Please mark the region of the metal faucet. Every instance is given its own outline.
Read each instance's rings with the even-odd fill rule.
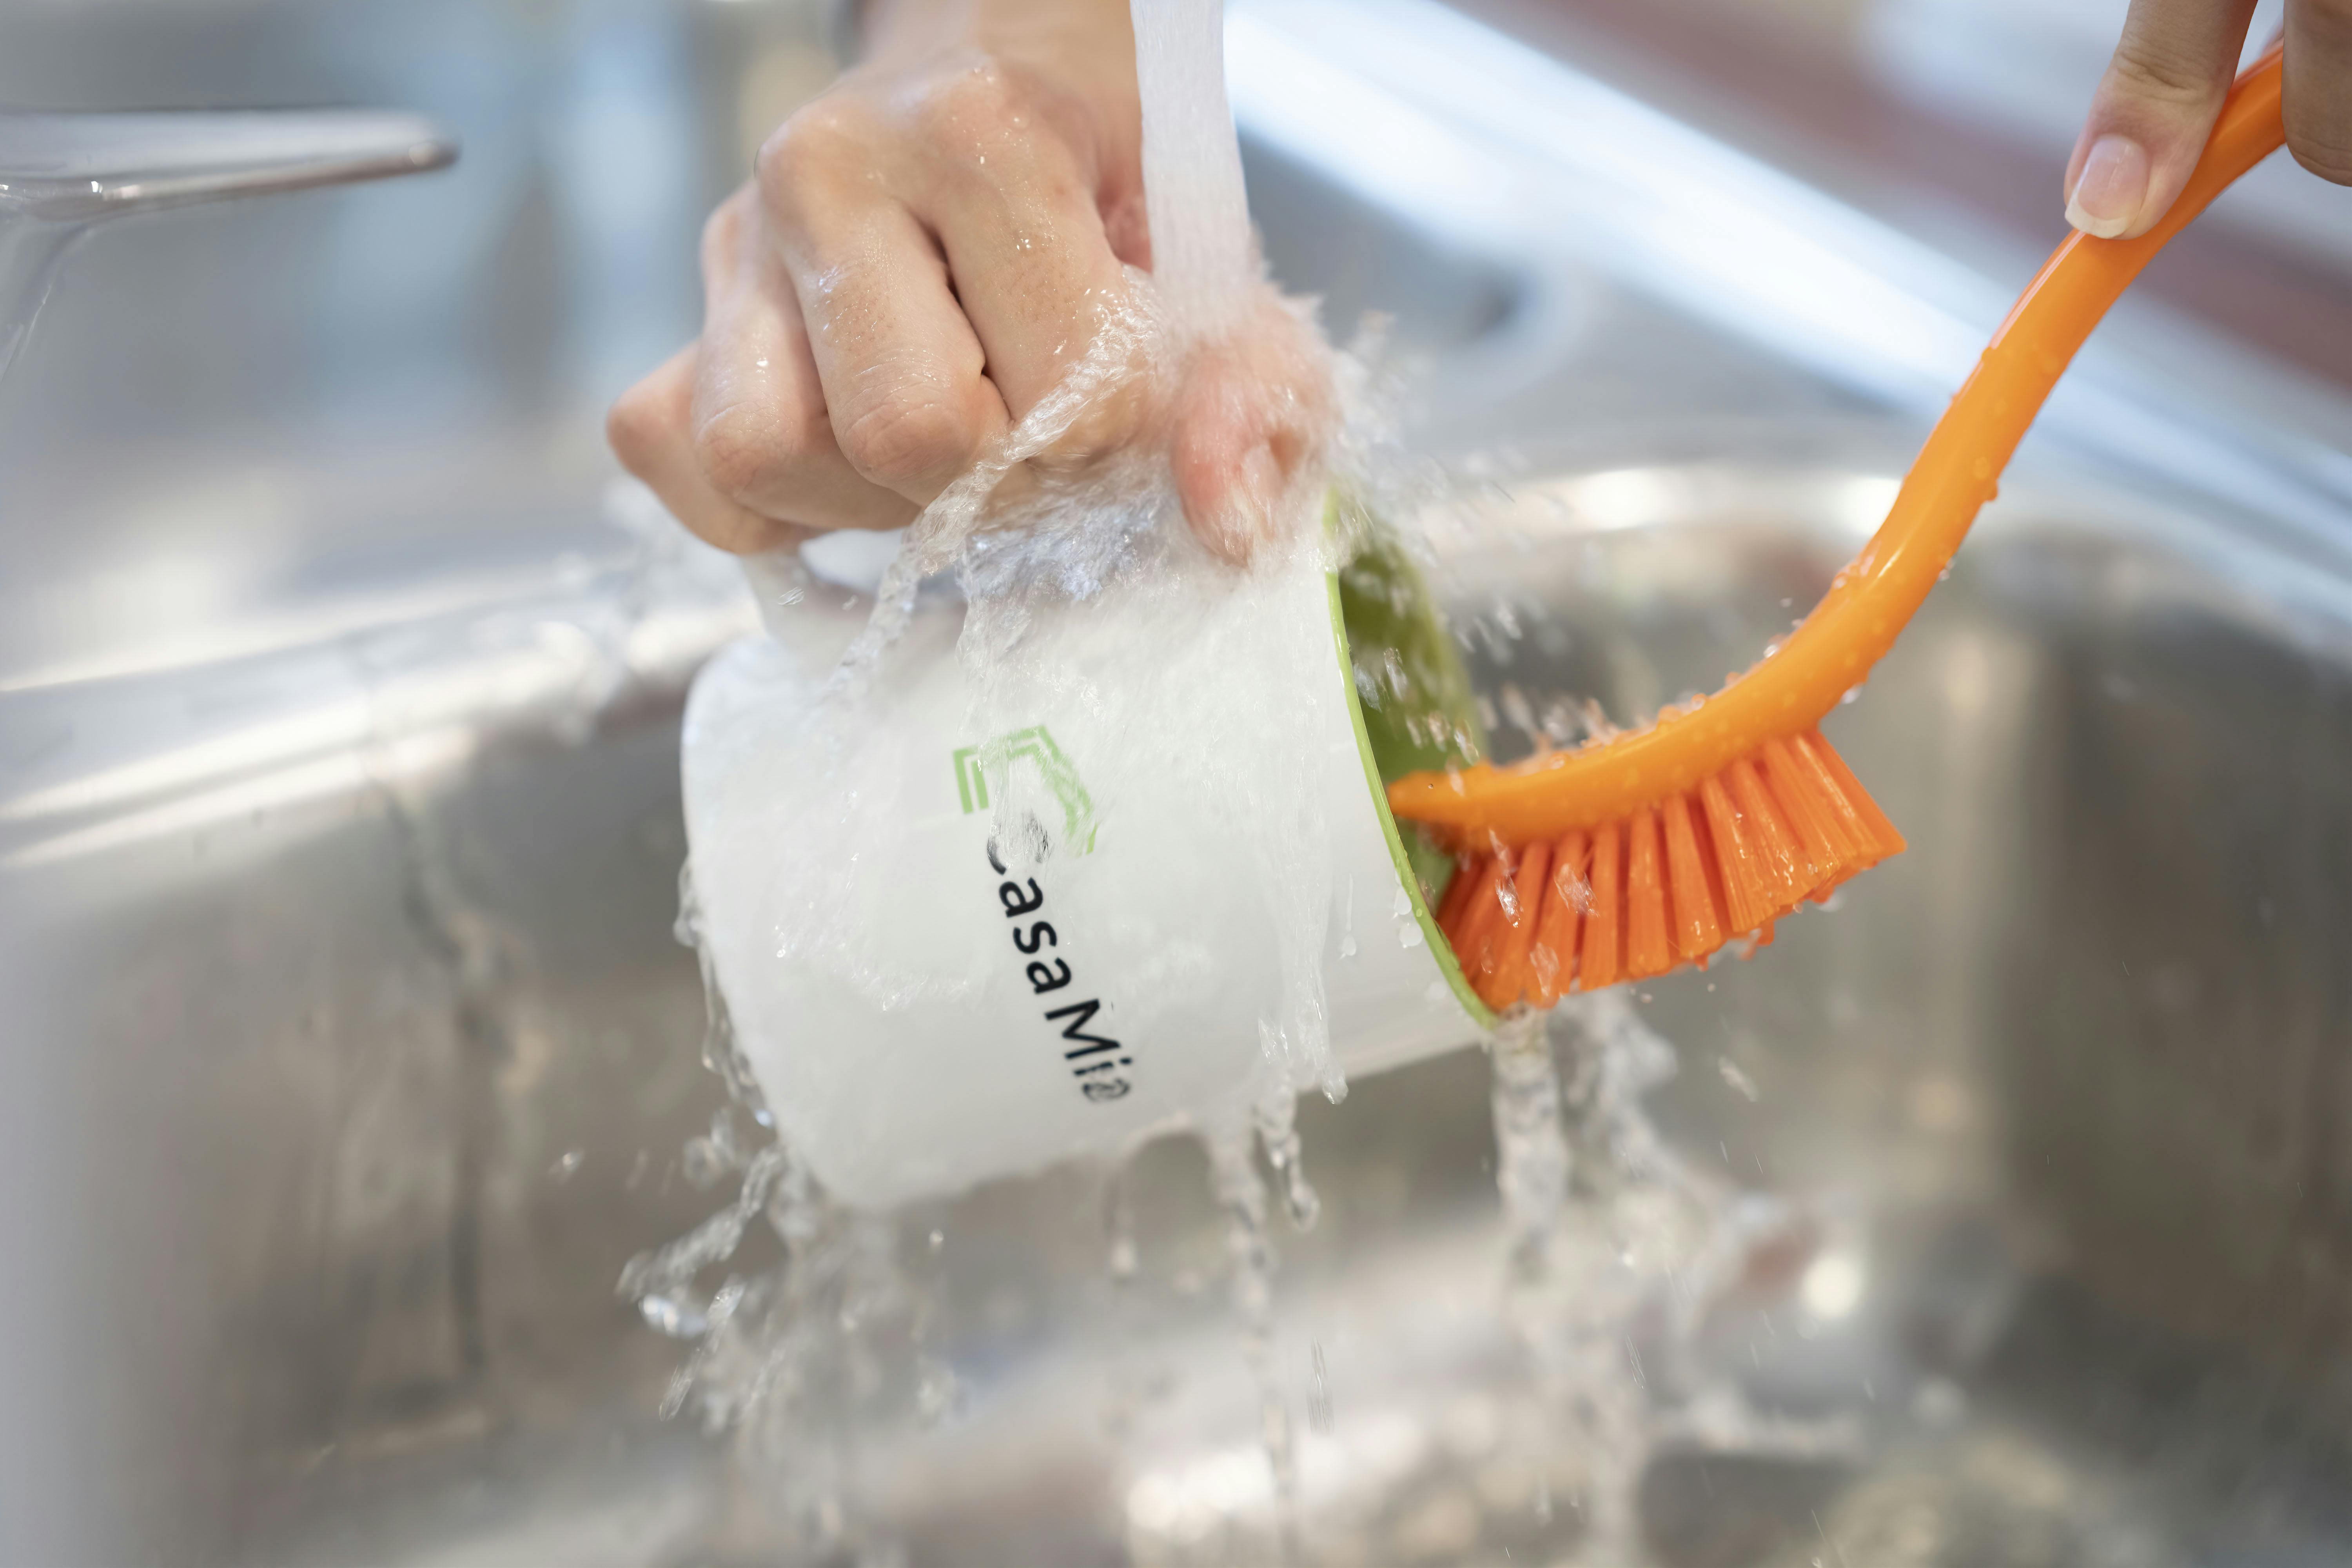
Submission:
[[[0,376],[24,342],[68,248],[94,225],[110,218],[202,203],[429,172],[455,163],[458,144],[446,131],[423,117],[394,112],[335,110],[74,114],[0,113]]]

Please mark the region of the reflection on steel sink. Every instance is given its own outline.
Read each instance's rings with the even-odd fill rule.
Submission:
[[[2335,1192],[2347,808],[2328,787],[2352,744],[2352,584],[2274,593],[2262,559],[2139,509],[2113,522],[2022,493],[2003,503],[1836,735],[1914,845],[1757,960],[1655,984],[1633,1008],[1682,1052],[1653,1114],[1694,1172],[1795,1203],[1810,1237],[1799,1283],[1732,1293],[1671,1356],[1633,1315],[1607,1334],[1601,1359],[1655,1407],[1637,1520],[1660,1562],[1800,1562],[1839,1531],[1853,1562],[2201,1563],[2204,1542],[2352,1547],[2329,1368],[2340,1363],[2347,1243]],[[20,870],[19,887],[72,892],[84,922],[52,953],[89,1049],[56,1068],[106,1129],[62,1169],[106,1287],[79,1299],[73,1384],[136,1398],[110,1449],[160,1531],[211,1521],[218,1554],[263,1561],[769,1561],[782,1484],[754,1458],[656,1415],[678,1355],[611,1295],[622,1261],[719,1206],[676,1152],[720,1103],[693,1053],[702,1004],[692,960],[668,942],[677,842],[672,708],[625,705],[590,739],[485,731],[463,769],[382,777],[347,800],[110,852],[111,904],[91,856]],[[1112,1284],[1097,1173],[1007,1184],[895,1221],[887,1240],[933,1303],[922,1341],[961,1391],[943,1425],[868,1432],[845,1466],[845,1491],[924,1563],[1245,1562],[1265,1520],[1254,1399],[1217,1284],[1222,1245],[1197,1153],[1171,1142],[1129,1173],[1141,1275]],[[1596,1457],[1569,1444],[1552,1474],[1496,1467],[1522,1367],[1505,1310],[1485,1062],[1472,1053],[1367,1081],[1304,1125],[1323,1221],[1283,1240],[1276,1374],[1303,1415],[1308,1521],[1366,1562],[1465,1561],[1479,1543],[1566,1552],[1588,1524],[1571,1505]],[[1782,627],[1847,553],[1884,474],[1656,467],[1522,482],[1494,521],[1505,542],[1444,555],[1440,587],[1464,623],[1522,626],[1479,671],[1499,714],[1586,692],[1622,714],[1707,681]],[[1603,1215],[1633,1166],[1597,1137],[1580,1142],[1579,1212]],[[1752,1410],[1728,1427],[1675,1402],[1719,1374]],[[1944,1554],[1863,1554],[1927,1520]],[[1592,1047],[1573,1024],[1559,1037],[1571,1068]]]
[[[913,1564],[1223,1563],[1269,1560],[1260,1413],[1223,1296],[1224,1241],[1197,1149],[1176,1139],[1150,1148],[1108,1193],[1103,1172],[1063,1171],[808,1241],[846,1260],[895,1258],[913,1297],[828,1301],[880,1359],[814,1363],[822,1397],[858,1401],[868,1369],[901,1408],[813,1471],[659,1415],[685,1352],[614,1293],[623,1265],[729,1197],[729,1162],[706,1141],[725,1100],[700,1059],[699,977],[670,936],[682,854],[676,712],[686,680],[751,618],[730,569],[656,526],[599,531],[582,519],[560,568],[447,552],[414,576],[0,694],[0,1543],[33,1562],[770,1563],[828,1527],[795,1504],[828,1493]],[[1853,709],[1832,717],[1840,749],[1912,839],[1910,851],[1768,952],[1565,1017],[1575,1164],[1569,1237],[1552,1280],[1507,1288],[1486,1061],[1475,1052],[1359,1083],[1301,1118],[1321,1222],[1309,1234],[1278,1225],[1273,1369],[1297,1426],[1310,1562],[1562,1561],[1612,1532],[1675,1568],[1799,1564],[2337,1562],[2352,1553],[2352,559],[2317,523],[2346,516],[2327,457],[2189,438],[2197,421],[2099,382],[2054,408],[2006,498]],[[1596,697],[1620,721],[1741,668],[1824,586],[1886,501],[1917,433],[1918,399],[1951,384],[1939,355],[1990,321],[1842,219],[1744,167],[1644,130],[1587,159],[1654,159],[1549,176],[1490,123],[1553,111],[1575,81],[1536,89],[1432,23],[1429,47],[1381,79],[1363,52],[1418,13],[1364,5],[1318,102],[1404,102],[1423,164],[1382,170],[1404,216],[1361,194],[1378,182],[1238,68],[1236,102],[1254,131],[1267,249],[1298,284],[1326,287],[1337,315],[1404,289],[1421,303],[1397,330],[1429,361],[1423,445],[1528,454],[1475,502],[1482,527],[1439,529],[1434,576],[1474,654],[1498,728],[1541,727],[1555,700]],[[1800,244],[1893,269],[1840,300],[1851,331],[1822,337],[1818,299],[1768,264]],[[1742,294],[1675,272],[1673,213],[1729,225]],[[1237,37],[1238,59],[1291,67],[1312,0],[1264,0]],[[1517,1427],[1531,1388],[1580,1390],[1586,1439],[1530,1450]],[[1469,184],[1435,183],[1454,136],[1512,171],[1475,222]],[[1679,1073],[1645,1092],[1647,1122],[1619,1116],[1647,1029],[1679,1049]],[[1131,1209],[1139,1268],[1113,1279],[1105,1207]],[[1731,1237],[1704,1256],[1659,1249],[1658,1237]],[[776,1261],[756,1226],[740,1271]],[[1603,238],[1579,250],[1530,216]]]

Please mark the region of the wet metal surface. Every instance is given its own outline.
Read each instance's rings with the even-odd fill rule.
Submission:
[[[625,1261],[719,1209],[733,1187],[681,1152],[719,1110],[693,958],[677,947],[677,706],[698,660],[751,622],[730,572],[620,496],[558,529],[319,570],[329,589],[136,647],[75,649],[81,667],[0,692],[0,975],[14,1038],[0,1058],[1,1541],[20,1562],[747,1563],[778,1559],[775,1476],[659,1408],[683,1353],[613,1292]],[[2228,445],[2205,484],[2177,412],[2117,394],[2058,411],[1915,629],[1830,731],[1913,845],[1756,960],[1654,985],[1635,1009],[1680,1055],[1649,1110],[1678,1158],[1804,1241],[1670,1334],[1635,1310],[1609,1361],[1650,1445],[1629,1497],[1643,1548],[1663,1564],[2223,1564],[2338,1562],[2350,1552],[2352,1001],[2340,955],[2352,946],[2352,558],[2329,529],[2326,452]],[[1879,515],[1934,404],[1935,340],[1864,331],[1791,352],[1810,304],[1759,271],[1738,311],[1696,310],[1689,277],[1623,271],[1513,222],[1385,211],[1294,125],[1256,137],[1261,215],[1276,267],[1349,315],[1392,304],[1400,344],[1427,360],[1422,444],[1486,457],[1476,530],[1441,535],[1435,581],[1474,645],[1498,719],[1591,695],[1621,721],[1721,680],[1804,609]],[[1101,1173],[1061,1172],[901,1217],[895,1237],[957,1392],[941,1419],[866,1433],[844,1494],[917,1564],[1238,1562],[1264,1520],[1256,1406],[1224,1309],[1223,1242],[1197,1149],[1163,1142],[1127,1179],[1139,1272],[1112,1282]],[[1505,1464],[1522,1369],[1506,1321],[1486,1062],[1468,1053],[1372,1080],[1301,1119],[1324,1216],[1310,1235],[1282,1235],[1275,1362],[1303,1422],[1309,1543],[1333,1563],[1538,1562],[1577,1550],[1591,1522],[1560,1507],[1603,1454]],[[1573,1030],[1562,1036],[1584,1225],[1627,1200]],[[1969,318],[1890,249],[1880,326]],[[1793,234],[1821,215],[1764,191],[1753,210]],[[1738,175],[1704,159],[1657,172],[1664,184]]]

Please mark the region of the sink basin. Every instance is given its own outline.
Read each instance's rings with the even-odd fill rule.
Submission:
[[[1945,1554],[1854,1562],[2226,1563],[2259,1545],[2321,1562],[2352,1548],[2339,1377],[2348,1242],[2338,1210],[2345,805],[2327,786],[2352,740],[2352,583],[2281,604],[2242,547],[2142,506],[2116,511],[2021,488],[1996,509],[1899,649],[1832,731],[1913,846],[1754,958],[1652,984],[1614,1017],[1571,1012],[1555,1024],[1579,1170],[1559,1268],[1625,1312],[1599,1333],[1594,1386],[1641,1406],[1595,1439],[1642,1445],[1629,1507],[1661,1563],[1802,1563],[1822,1528],[1864,1542],[1930,1528]],[[612,1293],[624,1261],[721,1207],[738,1178],[701,1136],[725,1100],[697,1058],[703,1003],[693,959],[669,939],[677,859],[674,701],[620,703],[590,737],[492,735],[460,772],[17,871],[19,888],[85,884],[54,927],[47,994],[89,1045],[53,1092],[91,1119],[47,1179],[84,1238],[60,1406],[142,1489],[115,1528],[215,1529],[215,1559],[268,1562],[751,1562],[799,1532],[807,1436],[714,1437],[657,1413],[684,1353]],[[1124,1173],[1066,1171],[879,1222],[836,1217],[814,1257],[855,1296],[863,1248],[888,1255],[853,1349],[886,1369],[912,1339],[955,1389],[943,1415],[862,1426],[842,1484],[854,1519],[927,1563],[1253,1562],[1269,1515],[1255,1395],[1222,1285],[1224,1240],[1199,1151],[1170,1140]],[[1452,1562],[1464,1542],[1569,1552],[1582,1535],[1595,1447],[1563,1440],[1540,1475],[1508,1446],[1528,1349],[1513,1331],[1485,1058],[1472,1052],[1368,1080],[1301,1119],[1322,1216],[1304,1236],[1278,1230],[1274,1373],[1300,1424],[1308,1523],[1371,1563]],[[1439,585],[1461,625],[1520,630],[1473,644],[1500,724],[1586,694],[1622,718],[1708,681],[1785,626],[1850,551],[1886,470],[1660,466],[1524,479],[1491,506],[1503,544],[1444,555]],[[1610,1225],[1636,1250],[1675,1230],[1643,1205],[1666,1203],[1802,1247],[1795,1282],[1726,1284],[1674,1342],[1654,1321],[1675,1281],[1592,1247]],[[1581,1076],[1628,1027],[1674,1043],[1680,1070],[1648,1097],[1673,1179],[1626,1149]],[[1131,1208],[1138,1273],[1115,1280],[1104,1212]],[[1710,1426],[1705,1400],[1729,1388],[1745,1415]],[[755,1234],[736,1270],[772,1267],[773,1240]]]
[[[786,1184],[740,1246],[656,1318],[615,1290],[625,1265],[730,1205],[764,1138],[706,1066],[701,976],[677,942],[677,709],[694,668],[752,619],[730,565],[683,542],[629,492],[565,530],[560,561],[457,545],[238,636],[0,692],[0,966],[16,1047],[1,1054],[0,1561],[320,1564],[1245,1564],[1281,1550],[1265,1395],[1228,1290],[1233,1234],[1195,1143],[1164,1139],[1122,1171],[1064,1169],[883,1219],[839,1214]],[[1915,628],[1829,732],[1912,844],[1761,953],[1561,1010],[1542,1051],[1465,1052],[1363,1081],[1299,1119],[1320,1218],[1302,1231],[1274,1204],[1275,1296],[1257,1356],[1295,1452],[1300,1560],[1316,1563],[1654,1563],[1669,1566],[2311,1563],[2352,1558],[2352,568],[2334,453],[2234,434],[2226,415],[2130,382],[2125,340],[2059,405]],[[1411,447],[1451,458],[1457,480],[1432,514],[1433,573],[1507,749],[1577,734],[1586,699],[1620,722],[1721,680],[1805,609],[1880,515],[1964,344],[2003,300],[1738,162],[1644,131],[1620,185],[1515,161],[1481,200],[1328,131],[1377,86],[1431,161],[1591,84],[1517,55],[1474,105],[1444,95],[1496,42],[1388,0],[1360,14],[1426,31],[1414,89],[1354,58],[1285,109],[1243,68],[1315,36],[1307,0],[1265,0],[1236,36],[1237,89],[1269,257],[1346,331],[1360,308],[1395,308]],[[1558,1074],[1573,1171],[1557,1226],[1496,1191],[1547,1146],[1496,1138]],[[1728,296],[1670,244],[1679,200],[1713,188],[1745,292]],[[1861,258],[1846,330],[1822,337],[1811,283],[1760,263],[1803,244]]]

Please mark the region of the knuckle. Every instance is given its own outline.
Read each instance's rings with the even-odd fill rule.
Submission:
[[[740,501],[764,489],[797,456],[791,424],[767,416],[749,405],[737,404],[721,410],[699,422],[692,438],[697,464],[716,491]]]
[[[933,146],[952,155],[961,153],[1025,119],[1028,93],[1021,78],[998,60],[981,56],[933,79],[917,97],[911,108],[915,123]]]
[[[853,468],[868,479],[891,489],[918,486],[963,468],[978,449],[980,433],[975,423],[961,411],[936,398],[919,395],[896,395],[881,399],[857,413],[841,433],[842,451]]]
[[[761,191],[771,202],[788,201],[795,192],[835,181],[856,168],[866,158],[868,140],[861,110],[849,99],[837,95],[820,99],[795,112],[764,140],[755,158],[755,174]]]
[[[2116,47],[2110,68],[2115,78],[2136,97],[2179,106],[2198,106],[2215,96],[2225,79],[2218,81],[2212,67],[2189,52],[2136,32],[2127,32]]]

